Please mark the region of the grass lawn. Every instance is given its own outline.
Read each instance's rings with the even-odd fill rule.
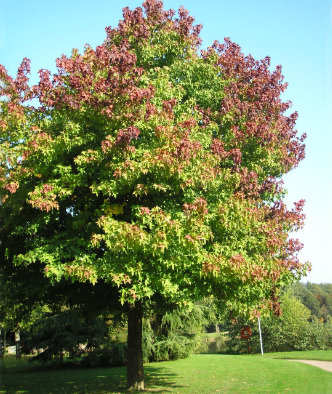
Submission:
[[[169,392],[178,393],[251,392],[279,393],[290,391],[297,393],[332,393],[332,373],[308,365],[272,358],[273,354],[269,354],[264,357],[257,355],[246,356],[212,355],[203,355],[193,355],[187,359],[170,362],[152,363],[145,365],[147,391],[163,393]],[[124,367],[112,368],[80,369],[57,369],[43,368],[29,364],[24,360],[17,362],[12,358],[6,357],[1,373],[2,381],[1,393],[112,393],[125,392],[126,373]],[[310,352],[295,352],[291,356],[300,353],[302,358],[311,357]]]
[[[263,356],[265,357],[283,359],[294,359],[315,360],[328,361],[332,361],[332,351],[314,350],[312,351],[299,351],[285,352],[271,353],[267,353]]]
[[[223,332],[218,332],[220,333],[214,332],[210,333],[206,333],[204,334],[204,338],[209,338],[213,339],[216,338],[220,338],[220,337],[224,338],[227,333]]]

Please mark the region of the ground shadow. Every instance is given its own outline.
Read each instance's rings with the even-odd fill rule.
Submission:
[[[125,367],[83,368],[79,368],[73,365],[59,367],[38,365],[29,363],[25,360],[16,362],[10,359],[10,362],[3,362],[0,374],[0,393],[12,393],[16,392],[27,393],[112,393],[126,393],[126,371]],[[144,368],[145,372],[146,392],[150,392],[161,393],[175,390],[177,388],[183,387],[176,382],[176,375],[161,363],[158,365],[146,365]]]
[[[179,385],[176,377],[179,376],[172,371],[171,373],[168,368],[163,365],[162,361],[159,366],[154,363],[154,366],[148,365],[144,366],[145,376],[145,381],[147,390],[145,391],[162,392],[173,391],[174,389],[179,388],[186,387],[183,385]]]

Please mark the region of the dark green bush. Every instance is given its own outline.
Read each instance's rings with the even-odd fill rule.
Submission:
[[[104,347],[96,349],[86,354],[83,358],[80,364],[85,367],[103,367],[118,366],[122,366],[126,364],[126,344],[114,342],[110,342]]]
[[[145,362],[174,360],[178,359],[185,358],[202,348],[202,338],[207,322],[204,309],[201,305],[196,305],[189,309],[175,309],[175,310],[153,315],[144,321],[143,338],[143,354]]]
[[[57,313],[45,315],[36,321],[25,334],[22,344],[25,353],[28,354],[34,353],[35,355],[30,360],[45,363],[61,363],[64,358],[76,359],[87,351],[91,351],[101,346],[105,341],[108,332],[108,328],[106,324],[102,319],[95,317],[89,319],[74,311],[65,311]]]

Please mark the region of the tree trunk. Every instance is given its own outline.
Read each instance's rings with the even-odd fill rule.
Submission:
[[[136,301],[134,305],[129,307],[128,316],[128,326],[127,349],[127,385],[128,389],[144,390],[144,377],[143,362],[142,339],[142,316],[143,314],[141,301]]]

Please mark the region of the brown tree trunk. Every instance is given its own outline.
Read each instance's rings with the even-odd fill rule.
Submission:
[[[141,301],[136,301],[134,305],[129,308],[128,315],[128,326],[127,349],[127,385],[128,389],[143,390],[144,388],[144,377],[143,362],[142,339],[142,316],[143,314]]]

